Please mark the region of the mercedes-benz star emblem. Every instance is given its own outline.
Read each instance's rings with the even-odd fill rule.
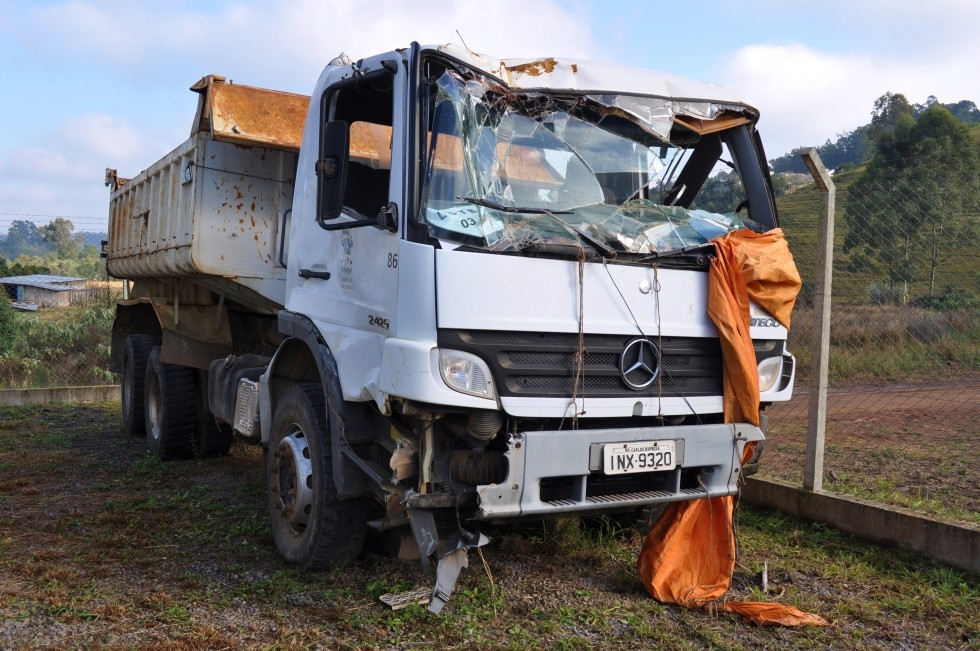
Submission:
[[[659,375],[660,367],[660,352],[655,344],[647,338],[637,338],[629,342],[625,347],[620,357],[620,370],[623,381],[633,390],[642,390],[652,385]]]

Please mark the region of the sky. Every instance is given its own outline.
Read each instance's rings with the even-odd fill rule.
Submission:
[[[542,57],[589,59],[656,69],[726,86],[761,110],[759,127],[770,159],[799,146],[817,146],[868,122],[875,99],[887,92],[902,93],[913,103],[923,103],[932,94],[945,104],[965,99],[980,102],[980,3],[975,0],[825,0],[819,3],[808,0],[563,0],[266,0],[259,2],[224,0],[113,1],[107,0],[0,0],[0,234],[6,233],[12,221],[26,219],[44,225],[56,217],[70,218],[77,231],[106,229],[109,192],[103,185],[106,167],[116,168],[122,177],[132,177],[187,139],[198,99],[188,87],[211,72],[243,84],[309,94],[325,64],[342,52],[355,59],[410,45],[452,42],[497,58]]]

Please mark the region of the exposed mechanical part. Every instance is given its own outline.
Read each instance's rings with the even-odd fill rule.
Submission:
[[[480,547],[489,543],[489,538],[483,534],[476,533],[469,538],[461,535],[446,543],[450,550],[439,559],[436,574],[436,581],[428,609],[431,613],[438,614],[450,598],[460,571],[468,565],[468,549],[476,547]]]
[[[502,453],[494,451],[466,450],[458,450],[453,453],[451,460],[451,471],[454,481],[472,485],[483,485],[500,483],[506,479],[507,473],[507,461]]]
[[[503,426],[503,418],[502,413],[498,411],[482,410],[474,410],[469,413],[467,428],[467,432],[474,438],[481,441],[488,441],[494,438]]]
[[[402,438],[397,441],[395,450],[392,454],[389,464],[393,472],[393,480],[400,481],[419,474],[418,456],[418,447],[415,441],[410,439]]]

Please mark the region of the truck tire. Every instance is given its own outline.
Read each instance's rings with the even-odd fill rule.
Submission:
[[[194,378],[194,369],[178,365],[164,364],[160,359],[160,347],[156,346],[151,350],[146,367],[145,398],[145,426],[148,451],[163,460],[184,459],[193,457],[196,422],[196,392]]]
[[[304,569],[318,569],[340,567],[352,563],[360,553],[366,536],[368,505],[364,499],[339,500],[332,476],[330,439],[323,389],[318,383],[291,386],[284,392],[275,409],[265,466],[268,490],[268,505],[276,547],[283,559]]]
[[[145,421],[144,402],[146,371],[146,366],[150,352],[156,344],[155,338],[151,335],[139,334],[131,334],[126,337],[123,355],[123,363],[121,377],[121,395],[122,425],[124,432],[132,436],[145,436]]]
[[[196,376],[196,431],[194,439],[194,456],[198,458],[208,458],[227,455],[234,441],[234,437],[231,426],[224,423],[218,423],[211,412],[208,402],[208,383],[206,371],[197,371]]]
[[[667,503],[661,503],[650,505],[637,510],[635,513],[633,523],[637,531],[645,538],[662,517],[668,505]]]

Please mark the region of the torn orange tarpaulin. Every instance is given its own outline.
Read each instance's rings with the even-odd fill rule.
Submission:
[[[750,326],[749,301],[750,297],[788,329],[790,325],[790,316],[801,284],[801,280],[780,228],[761,234],[746,230],[735,231],[713,241],[716,255],[712,262],[709,274],[708,314],[719,331],[723,358],[724,422],[748,422],[759,426],[759,393],[757,362],[749,330]]]
[[[723,364],[724,417],[726,422],[749,422],[758,426],[760,396],[756,358],[750,335],[749,298],[753,300],[788,328],[790,316],[801,282],[781,229],[762,234],[740,229],[714,241],[716,255],[709,272],[708,314],[717,327],[722,346]],[[708,606],[740,614],[759,624],[828,625],[823,618],[775,603],[731,602],[712,604],[728,590],[734,568],[736,551],[733,523],[733,497],[726,496],[670,504],[648,535],[638,559],[638,571],[647,591],[657,600],[697,608]],[[743,452],[743,461],[753,452],[747,447]]]

